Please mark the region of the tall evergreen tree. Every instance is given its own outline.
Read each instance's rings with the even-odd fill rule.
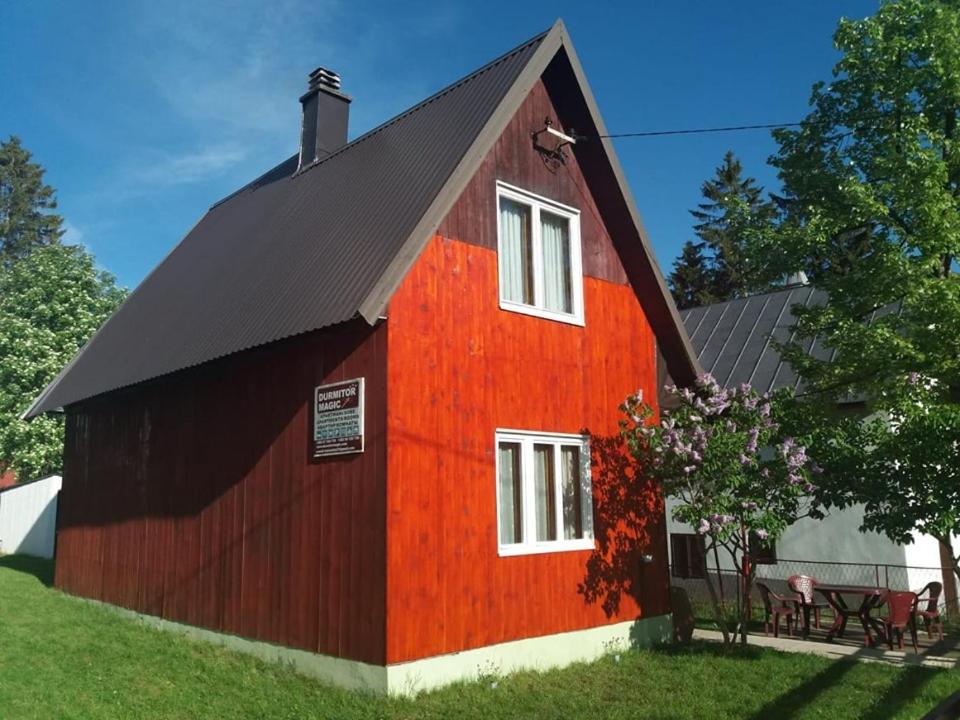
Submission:
[[[50,212],[57,207],[53,189],[43,182],[44,168],[31,160],[31,153],[24,148],[17,136],[11,136],[7,142],[0,141],[0,267],[8,267],[17,260],[29,254],[34,248],[58,243],[63,233],[61,216]]]
[[[744,177],[742,163],[728,150],[713,177],[701,184],[703,200],[691,213],[695,221],[694,230],[699,242],[688,241],[674,264],[669,280],[674,299],[681,308],[723,301],[766,290],[777,280],[779,269],[772,264],[768,253],[754,255],[750,248],[759,244],[769,247],[768,238],[776,228],[779,213],[778,206],[764,197],[764,189],[751,177]]]
[[[688,240],[683,247],[681,254],[674,262],[673,269],[668,278],[668,284],[678,307],[682,309],[713,303],[718,299],[714,295],[714,274],[710,260],[703,252],[704,244]]]
[[[775,278],[768,270],[753,259],[748,249],[750,235],[773,230],[777,208],[764,197],[764,189],[751,177],[744,177],[741,163],[729,149],[713,177],[704,182],[701,189],[704,200],[690,213],[696,221],[694,231],[711,253],[713,276],[712,294],[719,300],[731,299],[767,289]]]

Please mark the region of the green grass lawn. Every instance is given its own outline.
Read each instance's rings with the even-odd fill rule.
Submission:
[[[0,717],[7,718],[443,718],[756,718],[917,718],[960,687],[960,671],[897,668],[878,664],[833,662],[819,657],[704,645],[622,653],[618,662],[613,656],[547,673],[522,673],[490,682],[465,683],[410,699],[385,699],[331,688],[279,667],[215,646],[194,642],[120,617],[105,608],[78,601],[48,587],[50,563],[10,555],[0,559]]]

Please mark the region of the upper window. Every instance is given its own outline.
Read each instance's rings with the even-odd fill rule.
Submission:
[[[583,325],[583,293],[579,211],[547,200],[502,183],[497,183],[500,306],[505,309],[575,324]]]
[[[498,431],[496,435],[497,455],[497,483],[499,550],[501,555],[509,555],[567,550],[590,549],[594,548],[589,443],[586,437],[577,435],[537,434],[518,431]]]

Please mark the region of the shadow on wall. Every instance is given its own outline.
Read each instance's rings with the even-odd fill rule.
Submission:
[[[69,479],[61,520],[61,530],[92,525],[113,525],[127,520],[147,518],[193,518],[231,490],[261,473],[301,474],[303,466],[310,464],[308,441],[310,412],[304,413],[303,426],[293,433],[298,443],[278,442],[296,415],[309,405],[313,387],[355,353],[373,332],[365,325],[348,323],[337,330],[306,335],[295,340],[254,349],[86,401],[79,412],[69,418],[73,445],[64,451]],[[364,460],[361,455],[317,461],[309,474],[322,474],[324,466],[344,466]],[[249,499],[267,503],[270,497],[257,495]],[[291,498],[287,505],[295,505],[298,498]]]
[[[669,609],[663,498],[657,483],[640,471],[627,453],[619,436],[600,436],[584,431],[590,436],[593,476],[593,498],[597,547],[587,561],[585,578],[578,588],[588,603],[600,603],[608,618],[619,614],[624,596],[631,598],[645,616],[668,613]]]
[[[54,553],[58,496],[56,495],[49,499],[21,540],[17,548],[11,550],[13,552],[19,552],[46,558],[52,558]]]

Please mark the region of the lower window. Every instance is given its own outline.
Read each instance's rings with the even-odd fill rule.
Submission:
[[[585,436],[535,433],[502,430],[496,432],[498,524],[499,554],[507,555],[594,548],[589,441]]]
[[[671,549],[671,560],[672,576],[679,578],[704,578],[704,540],[701,535],[689,533],[670,533]]]

